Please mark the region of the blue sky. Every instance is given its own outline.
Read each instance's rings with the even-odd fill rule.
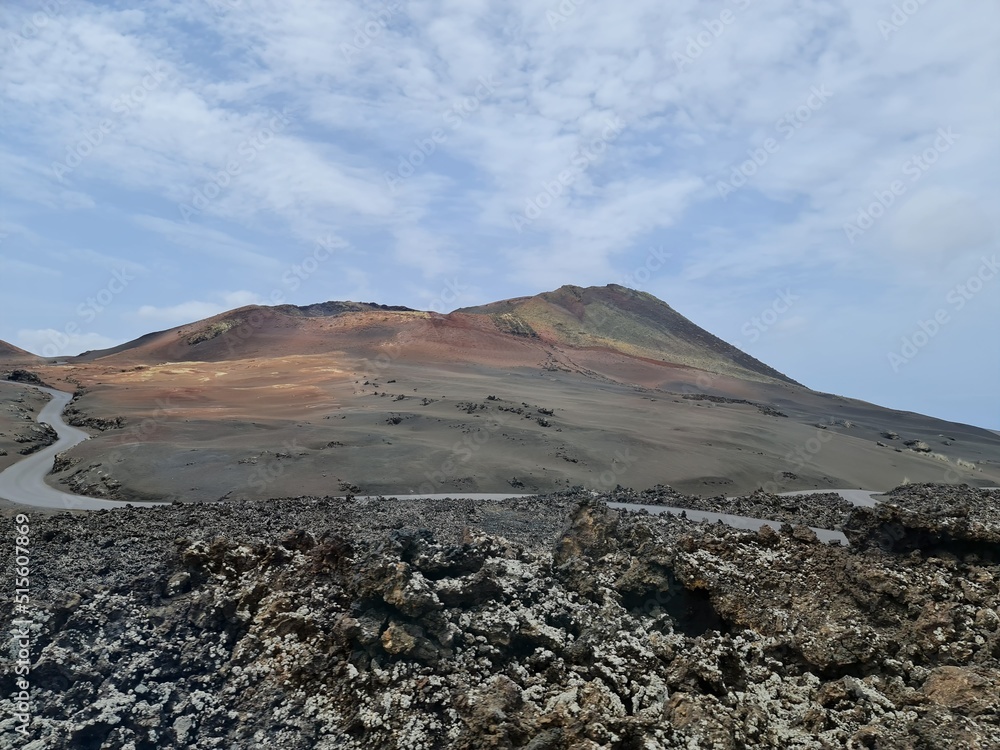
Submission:
[[[622,3],[464,0],[386,3],[201,0],[194,2],[96,3],[50,0],[4,3],[0,23],[0,193],[0,338],[47,356],[102,347],[245,304],[353,299],[442,310],[543,291],[566,285],[621,283],[649,291],[704,327],[813,388],[1000,429],[1000,277],[998,248],[1000,5],[963,1],[745,0]]]

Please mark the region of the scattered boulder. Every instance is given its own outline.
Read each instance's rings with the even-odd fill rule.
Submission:
[[[5,376],[8,381],[44,386],[47,386],[36,373],[27,370],[19,369],[15,369]]]

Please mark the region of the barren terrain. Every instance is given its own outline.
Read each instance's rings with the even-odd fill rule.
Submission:
[[[214,363],[188,362],[117,369],[95,363],[38,369],[54,386],[84,390],[73,405],[82,415],[110,422],[123,416],[122,426],[92,431],[93,439],[69,451],[52,480],[83,494],[133,500],[204,500],[260,498],[281,494],[392,494],[454,492],[546,492],[578,485],[594,489],[665,484],[699,495],[737,494],[765,486],[772,491],[850,487],[884,489],[906,481],[960,481],[987,486],[1000,484],[1000,438],[987,431],[893,411],[784,384],[762,384],[715,377],[711,392],[734,394],[753,403],[727,403],[689,397],[698,389],[696,373],[672,369],[673,380],[658,388],[611,382],[584,373],[543,368],[433,367],[394,362],[366,378],[364,361],[316,355]],[[898,433],[899,439],[883,438],[882,432]]]
[[[51,442],[52,436],[36,423],[35,417],[49,398],[37,390],[8,384],[0,381],[0,471],[17,461],[27,452],[33,452]]]
[[[73,492],[112,499],[199,501],[261,499],[280,494],[383,494],[489,492],[547,492],[578,486],[606,491],[620,485],[643,489],[661,483],[701,496],[740,494],[762,487],[772,492],[853,487],[884,490],[901,483],[931,481],[989,486],[1000,484],[1000,436],[985,430],[809,390],[698,328],[653,297],[614,286],[585,289],[566,287],[549,294],[443,315],[370,304],[333,302],[307,307],[245,308],[142,338],[108,351],[87,353],[62,364],[24,364],[52,386],[77,393],[66,418],[94,436],[61,457],[49,482]]]
[[[908,485],[874,508],[857,508],[844,520],[851,547],[822,545],[805,525],[750,531],[608,510],[598,498],[572,493],[507,501],[298,498],[230,505],[172,506],[33,518],[32,738],[51,750],[181,748],[335,748],[595,750],[781,749],[990,750],[1000,745],[1000,580],[997,493],[964,488]],[[0,670],[0,700],[6,717],[16,713],[11,665]],[[12,718],[0,724],[0,746],[14,746],[22,741]],[[801,520],[817,524],[826,510],[803,503]],[[760,495],[754,505],[784,507],[786,499]],[[12,601],[0,600],[0,623],[12,620]],[[0,550],[0,563],[9,566],[10,545]]]

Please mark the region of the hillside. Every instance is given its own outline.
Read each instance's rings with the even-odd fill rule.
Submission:
[[[0,362],[40,362],[42,358],[4,341],[0,340]]]
[[[454,363],[529,366],[548,361],[552,367],[593,371],[614,379],[625,355],[631,367],[665,363],[753,381],[795,383],[791,379],[705,331],[653,296],[614,285],[584,288],[565,286],[556,291],[458,310],[446,315],[372,303],[329,302],[300,307],[288,305],[274,307],[248,306],[161,332],[151,333],[114,348],[80,354],[79,363],[113,359],[147,363],[186,361],[204,362],[342,352],[360,357],[375,357],[391,347],[394,358],[414,363],[443,364]]]
[[[549,492],[579,486],[607,491],[619,484],[641,489],[664,483],[700,496],[748,492],[762,486],[772,491],[861,487],[879,489],[916,481],[1000,485],[1000,437],[988,431],[809,390],[713,336],[650,295],[615,286],[583,288],[566,286],[552,292],[441,314],[371,303],[329,302],[309,306],[245,307],[54,365],[32,367],[48,384],[78,393],[68,412],[77,424],[96,427],[93,438],[73,448],[49,480],[81,494],[118,499],[195,501],[263,499],[274,496],[488,492]]]
[[[699,327],[657,298],[647,293],[612,284],[605,287],[579,287],[567,285],[551,292],[462,309],[455,312],[490,316],[500,328],[516,335],[535,336],[546,342],[577,348],[606,348],[632,356],[653,359],[753,380],[795,382],[786,376]]]

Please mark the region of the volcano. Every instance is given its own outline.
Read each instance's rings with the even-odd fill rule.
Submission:
[[[774,491],[860,487],[886,490],[907,481],[960,481],[979,486],[1000,484],[1000,437],[989,431],[814,391],[702,329],[655,296],[611,284],[584,288],[573,286],[442,314],[377,303],[331,301],[307,306],[247,306],[52,365],[33,367],[47,383],[77,392],[69,416],[94,429],[94,437],[69,451],[51,481],[87,495],[136,500],[241,500],[277,496],[489,492],[546,492],[581,486],[597,490],[665,484],[698,495],[734,494],[762,487]]]

